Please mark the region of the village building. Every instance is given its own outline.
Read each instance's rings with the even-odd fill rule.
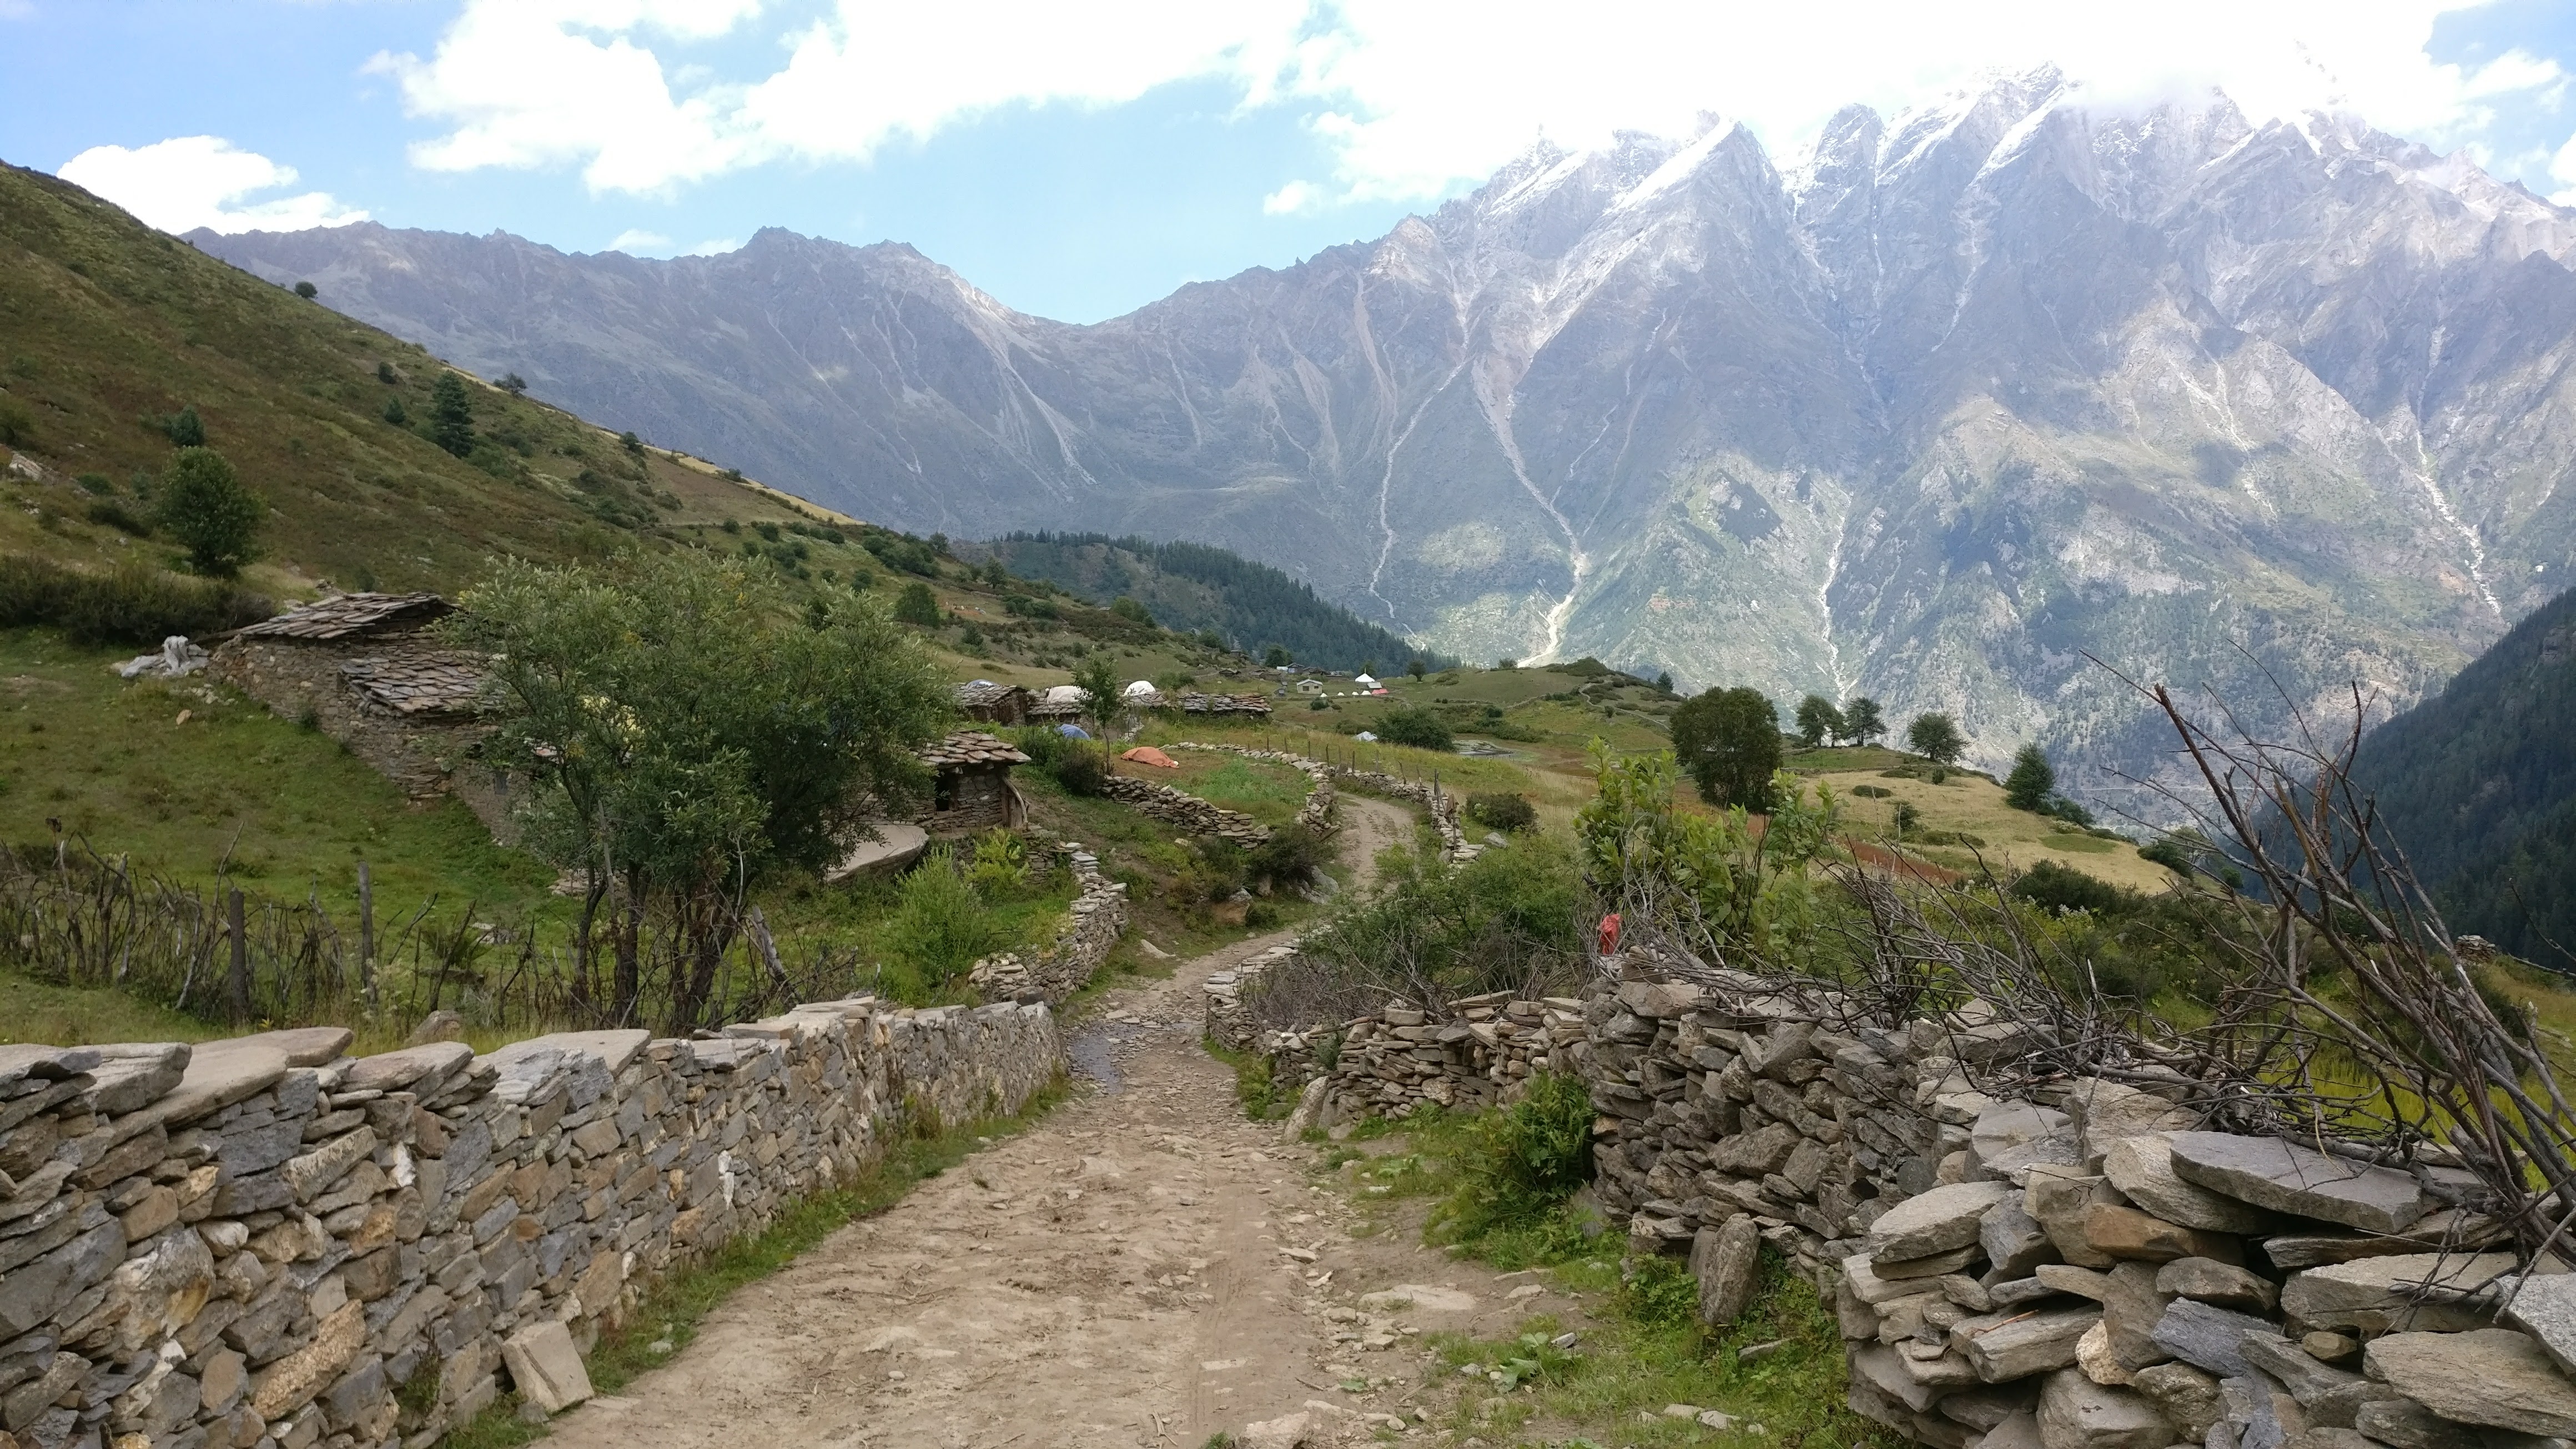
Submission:
[[[1075,686],[1068,684],[1049,687],[1028,707],[1027,716],[1033,722],[1058,723],[1075,721],[1082,717],[1087,707],[1081,690]]]
[[[436,593],[355,593],[328,597],[234,631],[213,653],[206,672],[288,719],[308,722],[401,786],[415,800],[450,794],[461,800],[499,837],[509,828],[510,803],[506,778],[475,759],[476,748],[489,730],[476,711],[484,677],[480,658],[444,647],[430,628],[454,608]]]
[[[933,836],[956,835],[994,828],[1017,829],[1025,823],[1028,807],[1008,777],[1012,765],[1029,762],[1030,757],[993,735],[978,731],[956,731],[922,750],[919,757],[935,772],[931,808],[915,821]]]
[[[955,694],[957,710],[965,717],[983,723],[1007,726],[1019,726],[1028,722],[1035,699],[1027,689],[1017,685],[995,683],[987,680],[976,680],[956,686]]]

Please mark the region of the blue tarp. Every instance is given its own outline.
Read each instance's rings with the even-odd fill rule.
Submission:
[[[1060,734],[1065,737],[1086,740],[1094,738],[1078,726],[1071,724],[1062,724],[1057,727]]]

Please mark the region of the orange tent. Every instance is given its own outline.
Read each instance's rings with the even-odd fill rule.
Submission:
[[[1178,769],[1177,762],[1161,750],[1148,746],[1139,746],[1123,753],[1120,758],[1140,764],[1166,769]]]

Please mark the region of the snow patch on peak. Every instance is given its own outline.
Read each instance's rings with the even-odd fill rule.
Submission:
[[[1618,197],[1610,209],[1614,211],[1632,209],[1685,182],[1699,169],[1716,149],[1740,129],[1735,121],[1727,119],[1717,122],[1695,140],[1672,155],[1641,181]]]

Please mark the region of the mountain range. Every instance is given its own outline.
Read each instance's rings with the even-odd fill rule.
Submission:
[[[1472,659],[1594,657],[1693,686],[1740,683],[1953,712],[1989,765],[2034,740],[2066,759],[2071,789],[2152,813],[2134,780],[2171,772],[2168,743],[2120,675],[2213,692],[2261,728],[2359,678],[2397,706],[2421,697],[2560,588],[2575,560],[2576,214],[2346,116],[2256,124],[2217,94],[2118,114],[2089,109],[2054,73],[2036,72],[1889,117],[1847,108],[1805,153],[1774,159],[1748,130],[1713,117],[1690,137],[1629,136],[1580,154],[1539,146],[1469,196],[1293,266],[1190,285],[1127,316],[1082,326],[1018,314],[903,244],[852,247],[769,229],[730,255],[657,261],[383,226],[190,238],[201,248],[488,374],[521,373],[534,394],[875,522],[966,535],[1059,528],[1213,542],[1273,564],[1421,645]]]

